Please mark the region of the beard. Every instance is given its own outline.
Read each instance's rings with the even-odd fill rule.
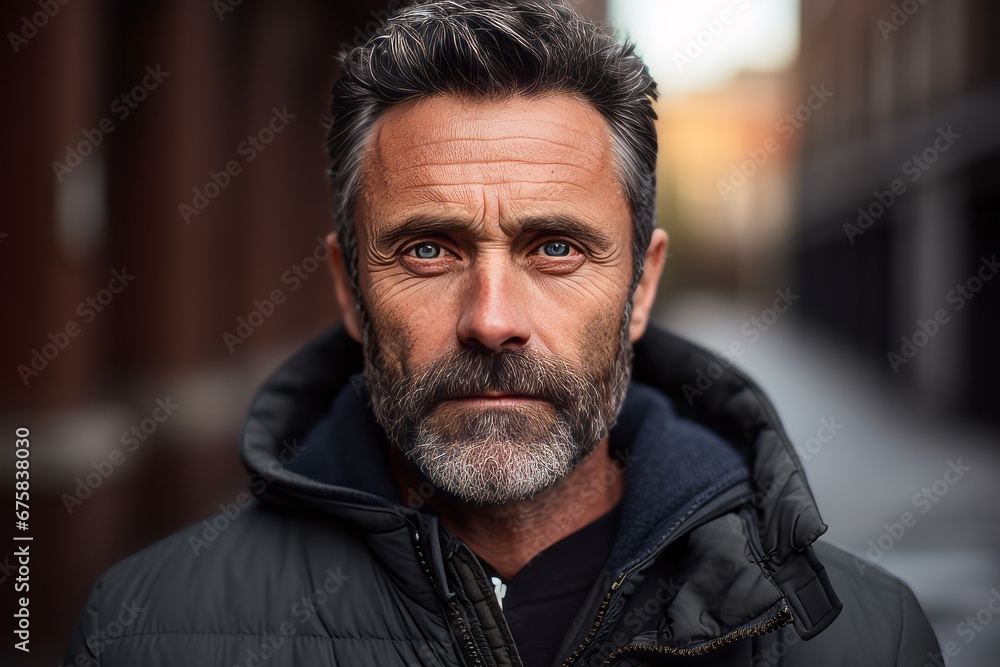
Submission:
[[[365,374],[374,414],[390,440],[435,488],[470,504],[497,504],[529,499],[567,476],[585,456],[593,452],[614,424],[629,385],[633,352],[629,339],[630,297],[616,328],[614,316],[589,325],[583,332],[580,346],[582,365],[578,370],[559,357],[523,347],[487,352],[464,348],[449,352],[420,369],[407,368],[414,341],[406,330],[369,321],[363,307]],[[493,391],[542,399],[492,407],[473,406],[452,400],[483,395]]]

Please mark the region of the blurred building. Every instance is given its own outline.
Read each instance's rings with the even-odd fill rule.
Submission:
[[[834,94],[827,108],[803,127],[797,201],[796,284],[803,294],[801,312],[866,355],[893,380],[913,389],[928,408],[964,412],[999,424],[997,378],[1000,374],[1000,355],[997,351],[1000,313],[1000,279],[992,259],[1000,253],[1000,111],[1000,5],[990,0],[907,1],[826,0],[802,3],[802,50],[797,72],[802,85],[826,85]]]
[[[794,127],[786,124],[784,116],[796,108],[809,91],[793,90],[796,82],[787,70],[772,72],[745,71],[714,89],[664,97],[657,103],[659,148],[658,163],[658,223],[671,234],[671,254],[666,271],[666,298],[682,290],[737,292],[744,296],[759,292],[767,294],[787,278],[784,264],[764,259],[784,255],[793,200],[789,180],[797,145]]]

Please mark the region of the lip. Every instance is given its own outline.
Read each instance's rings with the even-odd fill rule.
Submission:
[[[515,405],[528,403],[549,402],[545,399],[538,396],[512,393],[491,392],[487,392],[482,394],[466,396],[458,398],[448,399],[440,402],[441,404],[448,403],[460,403],[464,405],[478,405],[486,407],[496,407],[506,405]]]

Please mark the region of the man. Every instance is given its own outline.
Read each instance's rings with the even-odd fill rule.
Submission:
[[[298,353],[257,393],[243,431],[241,449],[256,499],[161,542],[115,566],[98,580],[68,651],[69,664],[134,665],[778,665],[922,665],[938,652],[933,633],[909,588],[888,574],[817,541],[825,529],[793,449],[771,406],[754,384],[736,371],[723,371],[695,401],[676,400],[714,356],[649,323],[668,238],[654,226],[655,84],[633,50],[565,6],[541,0],[439,0],[404,9],[366,44],[347,53],[334,91],[330,148],[337,231],[329,237],[335,294],[345,322]],[[113,633],[106,629],[126,607],[137,611]]]

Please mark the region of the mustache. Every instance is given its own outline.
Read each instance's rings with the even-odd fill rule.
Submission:
[[[407,414],[419,414],[441,402],[489,393],[500,393],[524,395],[548,401],[559,407],[567,406],[580,399],[579,391],[588,381],[561,359],[524,348],[513,348],[488,354],[466,349],[453,351],[435,361],[432,366],[417,375],[406,393]]]

